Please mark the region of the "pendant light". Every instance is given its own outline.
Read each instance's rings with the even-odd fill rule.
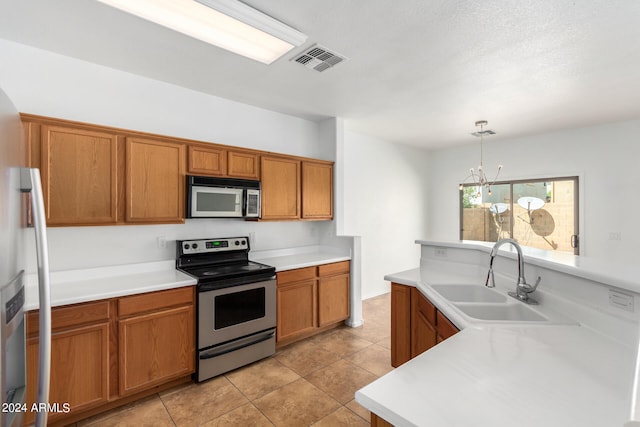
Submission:
[[[476,172],[473,167],[469,169],[470,174],[465,179],[462,184],[460,184],[459,189],[462,190],[465,183],[470,179],[472,180],[474,186],[478,187],[478,192],[477,196],[480,197],[482,188],[483,186],[486,190],[488,195],[492,195],[491,186],[494,185],[498,177],[503,166],[502,165],[498,165],[497,171],[493,180],[489,181],[486,175],[483,163],[483,137],[486,135],[493,135],[496,133],[492,130],[484,130],[484,127],[489,123],[485,120],[480,120],[475,122],[475,126],[480,127],[480,131],[473,132],[472,135],[480,138],[480,162]]]

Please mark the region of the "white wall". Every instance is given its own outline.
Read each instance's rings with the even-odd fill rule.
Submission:
[[[389,285],[383,278],[385,274],[418,267],[421,248],[413,242],[426,231],[427,203],[427,160],[429,156],[427,151],[386,142],[346,130],[344,134],[344,149],[342,154],[344,163],[344,214],[342,228],[343,233],[361,237],[362,285],[362,298],[366,299],[389,291]]]
[[[0,84],[21,112],[36,114],[192,139],[331,160],[335,152],[324,144],[318,123],[234,102],[153,80],[0,39]],[[175,259],[175,239],[255,234],[253,249],[264,250],[316,244],[332,230],[331,223],[309,222],[282,222],[258,223],[217,219],[213,220],[189,220],[183,225],[131,226],[64,228],[50,228],[49,243],[52,270],[59,270],[170,259]],[[169,242],[167,247],[159,248],[156,239],[162,236]]]
[[[637,244],[640,240],[640,228],[636,212],[640,212],[640,198],[637,193],[640,186],[640,169],[637,162],[640,157],[640,119],[605,125],[562,131],[522,138],[493,142],[485,139],[484,164],[487,171],[492,171],[499,163],[504,165],[500,178],[505,180],[578,175],[580,180],[580,221],[581,255],[612,260],[623,263],[634,264],[638,263]],[[465,177],[469,168],[477,166],[479,159],[479,143],[431,152],[429,165],[430,179],[429,195],[430,201],[427,239],[452,241],[459,239],[459,214],[458,185]],[[610,232],[621,232],[621,240],[609,240]]]

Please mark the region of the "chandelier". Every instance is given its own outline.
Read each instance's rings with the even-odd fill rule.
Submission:
[[[482,186],[486,189],[488,195],[492,195],[491,186],[494,185],[502,168],[502,165],[498,165],[497,171],[494,178],[490,181],[486,176],[483,163],[483,137],[486,135],[493,135],[496,133],[492,130],[484,130],[484,127],[489,123],[485,120],[475,121],[475,126],[480,127],[480,131],[473,132],[472,135],[480,138],[480,162],[476,172],[474,168],[469,169],[470,174],[465,179],[462,184],[460,184],[459,189],[462,190],[465,183],[471,179],[474,186],[478,187],[478,192],[477,196],[480,198]]]

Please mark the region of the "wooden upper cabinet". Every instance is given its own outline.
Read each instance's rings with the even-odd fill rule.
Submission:
[[[332,219],[333,215],[333,166],[329,163],[321,163],[302,161],[302,218],[307,219]]]
[[[259,169],[259,156],[254,153],[246,152],[228,151],[228,162],[227,175],[230,177],[258,180],[260,178]]]
[[[41,133],[40,162],[42,183],[47,221],[47,225],[76,225],[113,224],[117,222],[117,138],[115,134],[58,126],[42,126]]]
[[[229,150],[226,147],[213,144],[194,144],[189,146],[188,151],[188,163],[187,170],[189,174],[193,175],[216,176],[258,180],[259,178],[259,157],[258,153]]]
[[[261,156],[262,208],[262,219],[296,219],[300,218],[300,160],[283,157],[279,157]]]
[[[226,150],[214,147],[216,146],[208,147],[196,146],[192,145],[188,147],[188,173],[194,175],[207,175],[222,176],[226,175],[227,167],[227,154]]]
[[[180,223],[184,221],[185,157],[185,146],[181,144],[132,137],[126,139],[126,221],[140,223]]]

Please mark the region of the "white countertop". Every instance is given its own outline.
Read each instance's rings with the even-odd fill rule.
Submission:
[[[579,326],[551,326],[543,327],[514,328],[510,327],[468,328],[356,392],[356,401],[368,409],[396,426],[479,427],[541,427],[597,427],[620,426],[628,420],[634,363],[634,351],[610,341],[604,337]]]
[[[472,267],[456,272],[417,268],[385,276],[385,280],[416,287],[432,301],[462,331],[356,392],[356,400],[367,409],[398,427],[404,426],[466,427],[471,426],[512,427],[622,426],[630,417],[635,361],[635,349],[578,324],[553,323],[542,325],[503,324],[473,321],[460,315],[454,306],[431,288],[431,284],[479,284],[479,272]]]
[[[277,272],[282,271],[318,265],[350,260],[350,255],[334,248],[319,246],[306,247],[281,250],[254,252],[250,252],[250,259],[254,261],[270,265],[275,267]]]
[[[87,269],[56,272],[51,272],[51,294],[52,306],[58,306],[155,291],[195,285],[195,279],[175,269],[175,261],[162,261],[156,262]],[[27,276],[25,288],[25,311],[39,309],[37,276],[32,274]]]
[[[54,272],[51,273],[51,291],[52,307],[91,301],[195,285],[197,280],[175,269],[175,260],[163,261]],[[275,271],[280,271],[347,260],[351,257],[335,248],[318,246],[250,252],[250,259],[277,267]],[[26,276],[24,311],[34,310],[39,308],[37,275],[31,274]]]

